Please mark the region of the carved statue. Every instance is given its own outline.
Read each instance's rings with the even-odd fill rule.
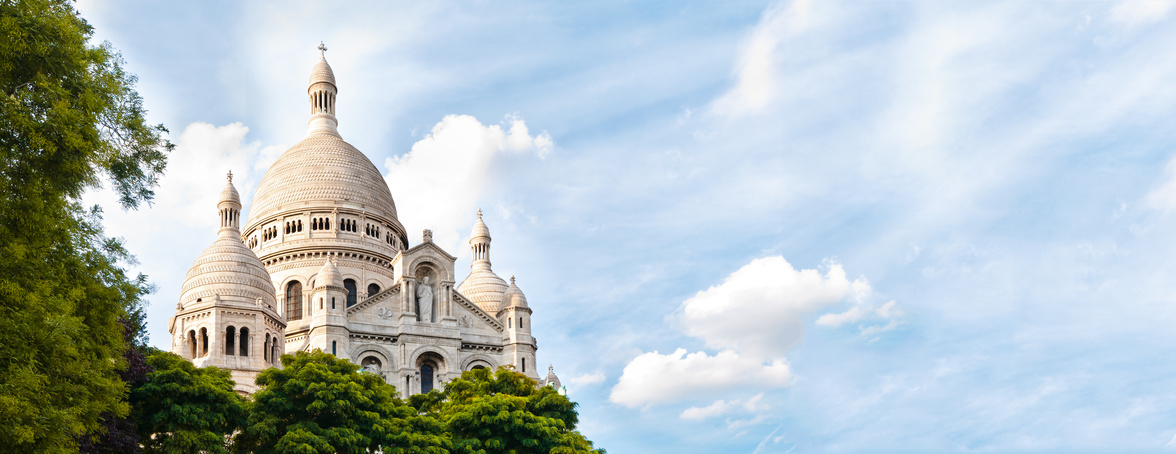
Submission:
[[[379,367],[375,364],[370,363],[363,366],[363,371],[378,375],[382,375]]]
[[[425,276],[416,291],[416,296],[419,309],[419,321],[432,323],[433,292],[429,283],[429,277]]]

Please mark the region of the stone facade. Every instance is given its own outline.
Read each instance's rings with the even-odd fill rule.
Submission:
[[[173,339],[172,350],[199,365],[213,365],[231,370],[240,392],[253,393],[256,374],[268,367],[280,367],[280,354],[318,349],[348,359],[379,375],[406,395],[437,387],[470,368],[510,366],[539,381],[535,358],[537,343],[531,332],[531,310],[512,276],[510,285],[492,272],[489,257],[490,233],[479,212],[470,243],[473,259],[469,276],[456,286],[455,257],[434,244],[427,229],[420,243],[411,247],[387,184],[369,159],[339,136],[335,114],[336,87],[333,72],[324,57],[313,67],[308,93],[311,108],[307,136],[276,160],[258,186],[244,230],[239,227],[240,201],[230,179],[220,201],[221,228],[216,242],[196,260],[184,283],[182,297],[169,327]]]

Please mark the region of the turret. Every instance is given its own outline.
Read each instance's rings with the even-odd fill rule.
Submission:
[[[349,358],[349,337],[347,329],[346,306],[348,291],[345,287],[343,278],[333,260],[326,260],[316,276],[309,305],[311,321],[309,332],[309,348],[323,351],[344,358]]]
[[[530,334],[532,310],[528,306],[526,297],[516,283],[513,275],[509,286],[504,293],[497,316],[499,320],[506,328],[504,335],[504,359],[510,362],[519,371],[539,381],[535,361],[536,342]]]

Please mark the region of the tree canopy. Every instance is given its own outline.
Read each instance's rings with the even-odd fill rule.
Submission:
[[[227,437],[243,425],[247,412],[244,400],[233,390],[234,382],[229,371],[212,367],[197,368],[188,360],[169,352],[155,351],[146,358],[152,369],[144,383],[133,388],[130,395],[133,419],[139,430],[139,441],[148,453],[200,452],[213,453],[227,453]]]
[[[379,450],[385,453],[446,453],[449,445],[441,424],[435,418],[420,415],[397,396],[394,388],[377,375],[359,372],[359,367],[347,360],[317,350],[311,353],[303,352],[282,356],[282,369],[268,369],[260,374],[255,383],[261,388],[253,397],[254,402],[246,427],[235,439],[234,447],[237,452],[322,454],[333,453],[365,453]]]
[[[575,429],[578,419],[574,403],[551,388],[538,385],[526,375],[501,367],[493,373],[486,369],[471,370],[447,383],[444,391],[410,397],[410,401],[423,411],[435,412],[445,425],[453,444],[454,452],[474,454],[495,454],[500,453],[527,454],[531,453],[558,454],[604,453],[604,449],[594,449],[592,443]]]
[[[123,326],[118,322],[136,312],[149,288],[143,275],[130,279],[119,265],[133,260],[119,242],[103,236],[99,208],[84,208],[79,201],[84,190],[98,186],[104,179],[115,188],[125,209],[150,201],[170,148],[163,127],[147,125],[141,99],[133,89],[135,78],[124,70],[119,55],[107,44],[91,45],[92,29],[67,1],[28,0],[0,2],[0,169],[0,281],[0,413],[0,450],[15,452],[67,452],[75,450],[77,437],[100,429],[101,415],[126,416],[126,388],[117,371],[125,367]]]

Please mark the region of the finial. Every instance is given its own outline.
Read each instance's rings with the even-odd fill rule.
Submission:
[[[227,177],[228,183],[232,184],[232,180],[233,176],[231,170],[227,173]]]
[[[477,212],[477,216],[480,221],[482,218],[482,210],[479,208]]]
[[[511,277],[511,283],[512,285],[515,284],[515,277],[513,274]]]
[[[324,59],[325,59],[325,51],[328,50],[324,43],[320,40],[320,45],[316,47],[319,51],[320,49],[320,57]]]

